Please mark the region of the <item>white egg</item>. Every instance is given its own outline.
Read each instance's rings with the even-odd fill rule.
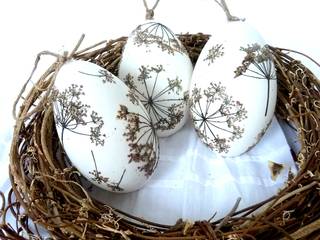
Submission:
[[[188,115],[187,110],[187,103],[188,93],[193,67],[190,59],[186,50],[182,44],[172,31],[162,24],[155,22],[148,22],[137,27],[128,39],[123,51],[121,61],[119,67],[119,77],[133,90],[144,105],[149,113],[159,137],[165,137],[173,134],[183,127],[186,121]]]
[[[259,33],[245,23],[241,22],[232,22],[223,26],[222,30],[216,32],[209,40],[203,49],[195,66],[191,83],[190,96],[190,109],[195,128],[201,140],[213,150],[224,156],[238,156],[252,148],[261,138],[266,130],[271,121],[275,109],[277,90],[276,72],[271,55]]]
[[[70,160],[83,176],[99,187],[115,192],[127,192],[134,191],[142,187],[150,177],[156,168],[158,159],[158,140],[150,119],[144,107],[123,82],[106,70],[95,64],[85,61],[73,60],[64,64],[59,71],[55,82],[56,92],[54,99],[54,117],[59,138]]]

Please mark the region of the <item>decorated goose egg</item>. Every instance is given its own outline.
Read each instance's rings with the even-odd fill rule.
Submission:
[[[123,80],[126,84],[138,97],[148,111],[156,130],[157,135],[161,137],[165,137],[175,133],[185,124],[187,115],[187,103],[188,93],[193,67],[187,52],[183,45],[170,29],[160,23],[150,21],[137,27],[128,39],[123,51],[119,69],[119,78]]]
[[[241,22],[232,22],[223,26],[222,30],[216,32],[209,40],[203,49],[195,66],[191,83],[190,96],[190,108],[193,121],[196,130],[201,140],[213,150],[224,156],[238,156],[252,148],[260,139],[263,135],[271,121],[275,109],[277,89],[276,73],[271,54],[265,44],[259,33],[245,23]]]
[[[142,187],[150,177],[156,168],[158,159],[158,140],[146,109],[123,82],[106,70],[95,64],[84,61],[73,60],[64,64],[58,73],[55,83],[56,90],[53,104],[55,124],[59,138],[71,162],[85,178],[100,187],[113,192],[127,192],[134,191]]]

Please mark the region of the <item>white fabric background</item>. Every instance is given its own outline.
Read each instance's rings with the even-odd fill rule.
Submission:
[[[232,206],[239,194],[242,198],[241,207],[260,201],[274,194],[281,185],[287,170],[293,163],[287,161],[289,152],[283,135],[276,121],[274,121],[272,127],[263,140],[260,147],[241,159],[222,159],[214,157],[196,138],[195,133],[187,126],[173,137],[161,141],[161,160],[158,171],[150,182],[144,189],[122,202],[118,199],[125,196],[112,197],[108,200],[115,205],[150,220],[173,223],[179,217],[187,219],[209,218],[217,210],[217,218],[223,216]],[[0,2],[0,50],[1,54],[0,67],[0,189],[6,192],[10,185],[7,177],[8,167],[8,154],[13,126],[11,111],[13,101],[23,83],[27,78],[32,68],[36,54],[43,50],[50,50],[54,52],[61,52],[72,48],[82,33],[87,34],[84,47],[102,40],[127,35],[144,19],[144,11],[142,0],[94,0],[90,1],[72,0],[65,1],[61,0],[52,1],[38,0],[12,0]],[[305,1],[301,0],[228,0],[229,6],[233,14],[247,19],[262,35],[269,44],[301,51],[316,59],[320,59],[320,37],[317,31],[317,20],[319,4],[316,0]],[[212,0],[161,0],[155,14],[157,20],[162,21],[175,32],[197,32],[214,33],[214,29],[225,19],[224,14]],[[267,164],[268,160],[283,162],[287,168],[276,181],[271,181]],[[320,70],[307,60],[305,63],[320,76]],[[46,67],[52,59],[44,59],[39,69]],[[149,0],[151,6],[155,0]],[[41,74],[40,69],[35,76]]]

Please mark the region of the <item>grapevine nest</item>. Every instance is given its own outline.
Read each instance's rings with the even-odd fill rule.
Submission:
[[[65,61],[71,58],[93,62],[116,74],[123,47],[126,42],[126,36],[112,41],[104,41],[82,50],[78,50],[81,40],[70,54],[58,55],[56,60],[32,87],[30,91],[26,91],[28,82],[23,88],[15,105],[20,105],[16,120],[10,155],[10,163],[9,172],[12,188],[8,195],[1,194],[2,199],[0,239],[43,239],[38,230],[40,226],[45,228],[53,239],[166,239],[171,240],[190,239],[314,239],[320,235],[320,168],[320,82],[310,70],[299,61],[294,59],[288,50],[268,46],[272,53],[277,71],[278,87],[278,95],[276,115],[295,129],[301,145],[300,152],[292,154],[299,168],[299,174],[289,179],[286,185],[277,195],[258,204],[239,211],[236,204],[224,218],[217,221],[210,219],[192,222],[177,220],[176,225],[163,225],[141,219],[106,205],[94,199],[82,186],[76,170],[67,165],[66,156],[60,145],[55,130],[50,99],[51,91],[56,74]],[[183,34],[178,36],[185,46],[194,64],[209,36],[202,34]],[[15,226],[10,225],[7,221],[9,213],[13,215],[17,222]],[[37,65],[41,55],[39,55],[35,65]]]

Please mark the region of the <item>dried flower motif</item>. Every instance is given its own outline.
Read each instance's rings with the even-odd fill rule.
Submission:
[[[194,87],[192,90],[192,98],[194,99],[191,99],[195,102],[199,102],[202,97],[201,93],[201,89],[199,88]]]
[[[93,76],[101,78],[103,83],[116,83],[114,79],[114,75],[108,71],[104,69],[98,70],[99,74],[91,74],[80,71],[79,72],[79,73],[91,76]]]
[[[126,95],[129,99],[131,103],[133,103],[135,105],[139,105],[139,100],[135,94],[134,90],[133,89],[129,89],[128,93]]]
[[[124,80],[124,83],[128,86],[129,90],[128,94],[127,92],[127,97],[129,98],[130,102],[131,102],[136,105],[140,104],[139,103],[139,100],[135,94],[134,88],[135,90],[136,88],[136,86],[134,82],[134,77],[129,74],[127,74]]]
[[[96,170],[92,170],[94,171],[89,171],[89,174],[93,175],[95,177],[91,177],[91,181],[92,180],[98,183],[99,184],[103,183],[107,183],[109,179],[110,178],[108,178],[101,176],[101,172]]]
[[[265,117],[268,112],[270,93],[270,80],[276,80],[276,74],[272,58],[272,54],[268,47],[266,46],[261,47],[259,44],[255,43],[246,47],[242,47],[239,49],[247,54],[242,62],[242,65],[238,67],[235,71],[235,78],[241,76],[241,75],[258,79],[267,79],[267,96],[265,112]]]
[[[132,75],[128,74],[125,76],[124,83],[131,89],[135,89],[136,87],[135,83],[134,82],[134,77]]]
[[[126,169],[124,169],[122,175],[117,183],[111,182],[108,180],[110,179],[101,175],[101,171],[99,171],[97,165],[95,157],[93,152],[91,149],[91,152],[92,158],[94,162],[95,168],[93,171],[89,171],[89,175],[90,174],[94,176],[90,179],[100,184],[101,184],[105,185],[113,191],[123,191],[124,189],[120,187],[120,185],[122,181],[126,171]]]
[[[211,149],[215,149],[220,153],[227,153],[230,147],[229,143],[234,140],[241,138],[244,131],[245,130],[236,124],[247,118],[247,112],[243,106],[239,101],[234,101],[231,97],[226,94],[226,88],[221,85],[221,83],[211,83],[207,89],[201,92],[201,89],[194,87],[190,100],[190,108],[192,113],[196,131],[202,141],[208,145]],[[220,137],[219,133],[225,132],[230,136],[224,137]]]
[[[224,48],[222,44],[218,44],[214,45],[211,49],[210,48],[207,55],[205,59],[204,60],[204,61],[208,61],[208,65],[209,65],[214,62],[217,58],[222,57],[224,54]]]
[[[158,147],[158,139],[155,134],[155,130],[149,118],[140,114],[129,112],[128,108],[121,104],[118,113],[117,118],[123,120],[127,122],[126,130],[123,135],[129,143],[130,151],[128,155],[129,163],[134,162],[143,164],[138,167],[139,172],[144,172],[146,177],[149,177],[153,172],[156,167],[158,159],[158,153],[157,155]]]
[[[177,77],[174,79],[167,79],[167,85],[162,89],[157,88],[158,80],[160,74],[165,71],[162,65],[159,65],[151,67],[142,65],[139,69],[139,74],[135,83],[134,81],[134,77],[129,74],[125,77],[125,82],[129,88],[134,91],[127,94],[131,102],[135,103],[137,102],[136,95],[145,107],[150,115],[156,130],[167,130],[172,129],[180,122],[184,115],[185,104],[188,98],[187,92],[184,92],[182,97],[178,97],[182,94],[182,80]],[[173,93],[179,96],[172,97],[169,95]]]
[[[262,138],[271,124],[272,122],[272,118],[268,123],[266,127],[262,129],[261,130],[257,135],[255,138],[255,142],[251,145],[249,146],[245,152],[248,152],[256,146],[257,144]]]
[[[80,135],[89,136],[92,143],[103,146],[104,144],[105,134],[102,134],[101,131],[104,124],[102,117],[99,117],[98,113],[94,111],[91,112],[90,116],[88,116],[88,112],[90,108],[90,106],[81,102],[80,98],[85,94],[81,85],[73,84],[62,92],[55,90],[53,94],[53,102],[55,110],[55,119],[58,126],[61,127],[61,141],[63,145],[63,141],[64,131],[67,130]],[[80,125],[85,126],[90,125],[90,133],[85,133],[77,131],[77,127]]]
[[[122,105],[120,105],[120,109],[118,111],[117,117],[118,119],[122,119],[127,120],[128,110],[128,108],[126,106]]]
[[[187,103],[189,100],[189,92],[187,91],[185,91],[183,95],[184,97],[183,96],[183,101]]]
[[[168,81],[168,85],[171,90],[175,91],[176,94],[179,94],[182,90],[182,85],[181,87],[182,80],[177,77],[176,78],[171,80],[169,78]]]
[[[163,51],[167,51],[168,53],[173,55],[177,52],[187,54],[187,52],[185,48],[179,41],[175,36],[173,32],[164,25],[160,23],[150,22],[145,24],[138,26],[136,30],[133,33],[134,44],[138,46],[146,45],[147,49],[150,45],[155,44]]]

